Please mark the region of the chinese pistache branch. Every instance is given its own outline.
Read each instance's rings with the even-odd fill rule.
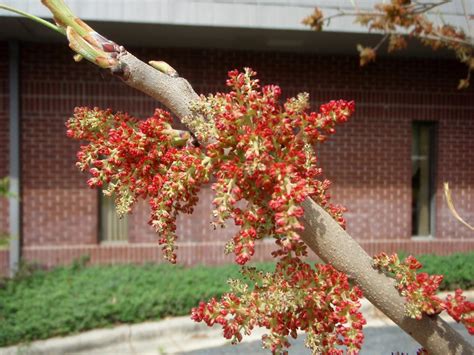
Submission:
[[[351,238],[325,210],[309,198],[303,203],[304,213],[302,220],[305,228],[301,235],[306,244],[321,258],[349,276],[360,286],[365,296],[376,306],[416,340],[431,354],[471,354],[474,350],[465,339],[437,316],[428,317],[424,316],[421,321],[416,321],[406,316],[404,310],[404,300],[395,290],[393,281],[374,269],[370,258],[355,240]],[[154,98],[169,109],[198,137],[197,127],[202,126],[203,116],[196,117],[192,105],[200,98],[185,79],[177,77],[174,71],[161,71],[162,66],[155,68],[139,60],[120,46],[100,35],[74,15],[62,0],[42,0],[43,4],[53,13],[56,25],[66,33],[72,49],[77,53],[76,60],[84,58],[102,68],[107,69],[114,75],[119,77],[128,85]],[[201,120],[201,124],[194,123]]]

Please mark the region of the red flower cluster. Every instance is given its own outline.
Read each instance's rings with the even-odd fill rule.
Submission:
[[[230,283],[234,291],[223,296],[220,301],[213,299],[207,303],[201,302],[199,306],[192,311],[192,318],[197,322],[203,321],[210,326],[217,323],[222,326],[225,338],[230,339],[235,343],[241,341],[243,334],[249,334],[254,327],[264,327],[271,332],[263,337],[263,345],[274,353],[281,353],[290,345],[287,338],[290,334],[295,339],[299,329],[307,333],[306,345],[315,353],[342,354],[343,350],[335,346],[345,346],[349,354],[357,353],[361,346],[364,338],[362,328],[366,322],[359,311],[362,292],[356,287],[350,287],[347,276],[339,272],[329,265],[317,264],[315,269],[298,259],[287,256],[278,262],[274,274],[259,272],[252,268],[244,268],[243,274],[251,282],[250,286],[240,281],[234,280]]]
[[[88,181],[90,187],[103,187],[106,194],[114,194],[116,198],[117,211],[121,214],[129,212],[133,203],[139,198],[149,198],[152,214],[150,223],[160,234],[159,241],[163,246],[166,258],[172,262],[176,260],[174,249],[176,215],[180,212],[190,213],[197,200],[196,196],[200,185],[208,181],[209,167],[205,165],[204,154],[197,148],[185,147],[187,137],[171,128],[171,118],[168,112],[156,110],[154,116],[144,121],[139,121],[124,114],[113,114],[110,110],[104,111],[98,109],[76,108],[74,115],[67,123],[69,137],[90,142],[86,145],[82,145],[78,155],[78,165],[81,170],[88,169],[92,176]]]
[[[424,313],[430,315],[439,313],[445,309],[456,321],[464,324],[468,330],[470,334],[474,334],[474,303],[466,300],[460,289],[456,290],[455,296],[448,295],[445,301],[436,296],[439,286],[443,279],[443,275],[429,275],[426,273],[416,273],[422,266],[416,258],[412,256],[407,257],[402,263],[397,254],[389,256],[385,253],[374,256],[374,266],[383,271],[394,274],[396,282],[396,286],[401,295],[405,297],[407,302],[405,306],[407,314],[413,318],[420,319]]]
[[[297,256],[306,255],[306,248],[296,232],[302,228],[299,218],[304,214],[300,203],[309,196],[320,204],[343,226],[345,222],[342,216],[343,208],[330,204],[326,192],[330,184],[328,180],[318,180],[322,170],[317,167],[313,145],[326,139],[328,134],[333,134],[337,123],[345,122],[354,110],[354,103],[341,100],[322,105],[319,113],[307,112],[309,98],[305,93],[288,100],[283,106],[279,104],[281,88],[271,85],[260,88],[250,68],[243,73],[231,70],[227,84],[233,89],[228,93],[204,98],[195,105],[196,120],[194,129],[202,142],[208,140],[206,148],[189,147],[181,131],[172,130],[170,114],[158,109],[150,119],[139,121],[124,114],[77,107],[74,117],[68,121],[68,135],[76,139],[89,141],[78,154],[79,167],[90,172],[92,176],[88,182],[91,187],[103,187],[106,194],[115,194],[118,213],[127,213],[138,198],[149,198],[152,211],[150,222],[159,233],[167,258],[174,263],[175,222],[178,212],[190,213],[197,200],[199,188],[212,174],[216,181],[213,185],[216,195],[214,199],[216,224],[223,225],[229,217],[241,228],[227,249],[235,251],[237,263],[244,265],[254,253],[256,240],[269,236],[274,237],[280,248],[274,256],[282,256],[292,253]],[[198,117],[206,117],[200,127]]]
[[[448,313],[456,322],[460,322],[464,324],[471,335],[474,335],[474,303],[467,301],[466,297],[462,295],[462,290],[457,289],[454,296],[448,295],[444,303],[444,307]]]
[[[233,90],[226,94],[219,93],[202,100],[195,108],[196,114],[205,116],[213,123],[197,127],[198,137],[218,137],[208,145],[207,153],[213,160],[217,180],[213,187],[216,193],[214,202],[217,224],[223,225],[226,219],[232,218],[241,228],[228,249],[234,251],[237,263],[244,265],[254,253],[255,240],[268,236],[275,237],[280,248],[274,255],[285,255],[291,252],[298,256],[305,255],[306,249],[296,232],[302,228],[299,218],[304,214],[300,203],[309,196],[321,205],[343,226],[345,222],[342,216],[343,208],[329,204],[326,192],[330,184],[328,180],[320,181],[321,169],[317,167],[313,145],[326,139],[327,135],[335,132],[335,125],[346,121],[354,110],[354,103],[341,100],[322,105],[319,113],[307,112],[309,98],[305,93],[288,100],[283,106],[279,104],[281,89],[273,85],[260,87],[253,71],[247,68],[244,73],[231,70],[227,84]]]

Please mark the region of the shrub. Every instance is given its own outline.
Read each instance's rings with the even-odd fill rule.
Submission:
[[[474,253],[458,253],[447,256],[439,256],[431,254],[421,255],[417,259],[422,263],[423,267],[421,270],[430,274],[442,274],[444,277],[440,287],[441,290],[454,290],[458,288],[465,290],[474,288]]]
[[[84,267],[82,262],[77,262],[72,265],[48,271],[26,267],[18,278],[4,281],[0,291],[0,346],[64,335],[95,328],[111,326],[122,323],[134,323],[149,320],[158,320],[168,316],[176,316],[189,314],[192,307],[213,296],[220,296],[227,291],[226,280],[230,277],[239,277],[239,268],[235,265],[216,267],[203,267],[185,268],[180,266],[162,265],[128,265]],[[259,265],[265,269],[273,269],[271,264]]]

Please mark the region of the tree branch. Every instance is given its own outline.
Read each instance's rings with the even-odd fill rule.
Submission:
[[[460,45],[473,48],[474,50],[474,38],[469,33],[464,39],[444,36],[440,34],[434,34],[430,35],[422,34],[416,34],[416,38],[423,40],[423,39],[427,40],[440,41],[447,44]],[[328,26],[329,26],[332,19],[344,17],[352,17],[356,18],[360,16],[367,16],[383,18],[387,16],[384,12],[372,11],[361,11],[357,10],[351,11],[343,10],[337,7],[338,12],[334,14],[320,19],[321,22]],[[391,31],[387,30],[386,33],[406,36],[410,36],[410,32],[407,28],[406,32],[400,31]],[[430,10],[435,7],[440,6],[447,2],[442,2],[430,8]],[[427,11],[425,10],[418,13],[423,13]],[[383,34],[383,31],[377,31]]]
[[[181,119],[192,116],[190,108],[191,103],[199,99],[198,95],[187,80],[183,78],[170,76],[163,73],[140,60],[128,52],[124,53],[117,58],[123,65],[125,69],[125,74],[120,76],[126,84],[152,97],[164,105],[174,114]],[[188,127],[193,134],[197,132]]]
[[[397,292],[391,279],[375,270],[372,266],[372,259],[352,237],[340,227],[334,219],[318,205],[311,200],[306,200],[303,204],[305,211],[303,219],[305,227],[302,237],[306,244],[322,259],[348,275],[362,288],[365,297],[426,349],[431,354],[474,354],[474,348],[458,333],[447,323],[437,316],[425,316],[420,320],[411,319],[405,315],[404,305],[405,301]],[[166,106],[179,118],[189,117],[191,113],[189,105],[199,97],[188,82],[182,78],[173,78],[159,72],[130,54],[126,54],[118,59],[125,63],[129,69],[125,83],[147,94]]]

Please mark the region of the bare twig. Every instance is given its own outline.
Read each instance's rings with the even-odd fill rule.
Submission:
[[[377,51],[384,42],[389,38],[390,34],[385,34],[376,46],[373,47],[373,50],[376,51]]]
[[[421,3],[417,1],[416,1],[411,5],[407,5],[412,7],[414,9],[414,13],[424,13],[433,10],[433,9],[451,2],[451,0],[442,0],[442,1],[430,3]]]
[[[474,36],[474,32],[473,27],[468,15],[467,8],[465,1],[466,0],[461,0],[465,20],[468,33],[471,38]]]

